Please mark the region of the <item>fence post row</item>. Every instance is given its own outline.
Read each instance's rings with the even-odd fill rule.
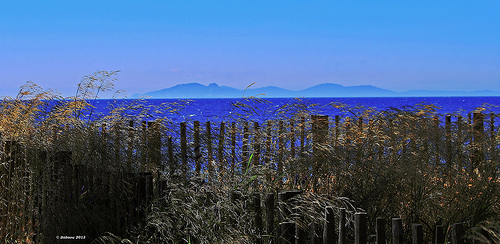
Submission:
[[[279,225],[274,227],[274,219],[275,207],[274,203],[275,193],[268,193],[265,198],[266,218],[266,236],[254,241],[258,243],[273,243],[274,237],[277,237],[277,243],[307,243],[307,233],[299,227],[299,224],[286,218],[287,216],[299,214],[294,210],[284,207],[279,207],[284,211],[278,220]],[[340,208],[336,209],[332,205],[325,207],[325,223],[322,237],[315,234],[319,228],[312,226],[310,230],[310,243],[333,243],[346,244],[347,229],[346,228],[346,208]],[[392,218],[392,243],[406,243],[407,239],[414,244],[420,244],[424,243],[423,224],[411,224],[411,236],[405,239],[403,228],[403,220],[400,218]],[[369,243],[368,222],[368,215],[364,212],[358,212],[354,214],[354,230],[353,234],[355,244],[364,244]],[[264,233],[263,230],[262,210],[260,204],[260,194],[253,194],[252,200],[253,204],[254,220],[256,224],[257,233]],[[375,243],[387,243],[386,236],[386,218],[376,218]],[[278,193],[279,204],[284,204],[294,209],[295,202],[294,198],[303,193],[300,191],[287,191]],[[451,234],[450,239],[453,244],[464,244],[464,231],[462,222],[451,225]],[[444,244],[445,238],[443,225],[437,225],[435,230],[434,241],[435,244]],[[338,210],[338,221],[335,217]],[[277,234],[274,230],[278,230]]]
[[[454,155],[451,142],[466,140],[472,145],[470,170],[476,169],[483,162],[487,151],[495,152],[496,148],[493,144],[490,149],[485,147],[485,140],[496,140],[494,114],[490,114],[490,134],[488,139],[484,126],[484,114],[477,112],[468,115],[468,126],[464,129],[461,115],[456,120],[456,137],[453,136],[451,115],[446,115],[444,123],[444,144],[440,144],[441,137],[435,132],[434,139],[434,159],[438,163],[442,158],[446,161],[447,170],[450,170]],[[105,124],[101,128],[101,134],[104,141],[109,135],[115,138],[114,144],[110,144],[116,159],[121,159],[121,151],[126,158],[127,169],[131,170],[135,157],[147,163],[145,169],[159,166],[164,170],[164,165],[159,165],[162,161],[162,141],[159,123],[142,121],[142,134],[148,147],[137,153],[133,150],[134,136],[133,121],[129,121],[127,149],[120,149],[119,143],[123,141],[120,130],[121,124],[116,124],[111,133],[107,132]],[[102,179],[89,179],[95,176],[84,179],[86,172],[92,175],[92,169],[86,169],[84,165],[71,165],[71,152],[58,152],[50,162],[54,164],[47,180],[52,184],[58,184],[52,190],[60,190],[64,196],[76,196],[81,193],[78,188],[84,184],[88,187]],[[253,196],[256,227],[260,235],[279,236],[281,241],[305,242],[304,232],[292,223],[282,223],[277,234],[273,225],[274,217],[275,193],[270,193],[265,197],[266,218],[265,233],[259,194]],[[264,164],[271,164],[272,139],[272,123],[268,120],[266,137],[262,136],[258,121],[253,123],[253,130],[251,134],[248,122],[243,122],[242,157],[247,160],[252,150],[254,155],[251,164],[256,165],[260,164],[261,144],[265,138]],[[312,115],[311,126],[313,158],[313,174],[318,175],[324,165],[324,156],[323,149],[326,145],[329,129],[328,116]],[[232,122],[230,128],[231,160],[224,158],[225,147],[226,124],[222,122],[219,128],[217,158],[221,180],[234,175],[236,159],[236,123]],[[330,242],[346,243],[346,209],[339,209],[338,233],[335,228],[334,207],[326,207],[325,212],[326,223],[323,227],[323,241]],[[125,203],[145,206],[153,201],[153,174],[149,172],[136,174],[123,180],[134,180],[134,203]],[[3,148],[5,156],[2,160],[15,162],[2,169],[2,174],[8,176],[0,183],[9,189],[10,180],[16,167],[25,162],[20,144],[14,141],[6,141]],[[289,120],[290,136],[286,137],[290,142],[290,152],[293,157],[296,153],[296,137],[300,143],[299,159],[306,154],[306,120],[301,116],[297,131],[293,120]],[[189,172],[187,126],[186,122],[180,122],[180,154],[182,179],[188,180]],[[276,167],[278,178],[284,172],[283,155],[285,151],[285,128],[283,120],[277,123],[277,156]],[[202,175],[202,151],[199,120],[193,123],[193,138],[195,169],[195,175]],[[355,243],[367,243],[367,213],[355,213]],[[206,126],[205,143],[207,152],[206,164],[210,180],[214,175],[214,167],[211,124],[208,120]],[[394,218],[392,222],[392,243],[404,243],[402,219]],[[173,136],[167,136],[167,151],[170,171],[170,175],[174,175],[175,163]],[[379,218],[376,222],[376,243],[385,243],[385,219]],[[452,243],[463,243],[464,233],[463,224],[455,224],[452,228]],[[414,223],[411,227],[413,243],[423,243],[422,225]],[[50,192],[46,190],[40,200],[40,213],[46,213],[55,206],[47,206],[45,201],[51,198]],[[338,144],[341,132],[340,119],[338,115],[334,119],[335,129],[333,133],[334,145]],[[436,226],[434,237],[435,243],[445,243],[444,226]],[[280,202],[288,201],[301,192],[282,192],[277,195]],[[6,209],[2,211],[2,227],[5,228],[6,214],[15,207],[8,202]],[[131,212],[127,213],[136,221],[144,217],[145,211]],[[104,191],[115,194],[114,182],[109,182]],[[53,200],[58,204],[67,204],[69,198],[59,197]],[[350,120],[346,117],[345,132],[350,133],[351,127]],[[437,131],[440,124],[439,119],[435,117],[431,120]],[[363,131],[363,119],[358,117],[358,130]],[[318,178],[313,177],[313,191],[317,190]],[[166,183],[159,181],[155,187],[164,188]],[[278,181],[278,189],[282,188],[283,181],[280,177]],[[440,154],[439,145],[444,145],[444,155]],[[245,171],[247,163],[243,161],[240,169]],[[103,151],[102,157],[107,158],[112,156]],[[6,199],[12,198],[12,192],[8,192]],[[231,167],[229,175],[227,167],[230,161]],[[163,192],[158,188],[158,195]],[[370,120],[370,128],[374,122]],[[65,174],[66,170],[72,174]],[[462,158],[462,153],[457,154]],[[289,169],[293,172],[297,169]]]

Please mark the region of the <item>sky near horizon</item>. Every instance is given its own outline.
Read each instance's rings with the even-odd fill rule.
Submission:
[[[203,84],[216,83],[241,89],[256,81],[255,87],[277,86],[292,90],[297,90],[323,83],[337,83],[345,86],[358,85],[371,85],[395,91],[420,90],[500,90],[500,1],[489,0],[463,1],[387,1],[383,0],[371,1],[219,1],[179,1],[175,0],[155,1],[53,1],[12,1],[0,0],[0,96],[15,96],[20,86],[31,81],[45,88],[57,89],[65,96],[73,96],[82,77],[100,70],[112,71],[120,69],[115,86],[129,95],[167,88],[182,83],[197,82]]]

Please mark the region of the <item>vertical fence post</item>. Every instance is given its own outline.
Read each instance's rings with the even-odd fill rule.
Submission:
[[[280,243],[294,243],[295,241],[295,233],[299,232],[298,231],[298,228],[295,223],[291,222],[285,222],[284,223],[282,219],[280,220],[281,230],[280,239]],[[287,192],[282,192],[278,194],[278,196],[280,203],[286,203],[288,202],[295,196],[302,193],[302,191],[285,191]],[[283,216],[288,216],[292,213],[290,209],[284,208]]]
[[[290,134],[290,156],[291,158],[295,158],[296,153],[295,152],[296,137],[295,136],[295,124],[293,119],[291,119],[289,120]]]
[[[495,122],[495,115],[492,111],[490,114],[490,153],[492,160],[494,163],[495,164],[499,161],[497,161],[496,144]],[[497,171],[494,164],[493,166],[493,176],[496,177],[496,173]]]
[[[258,165],[260,161],[260,133],[259,124],[258,122],[254,122],[254,142],[253,149],[254,153],[253,160],[253,165]]]
[[[262,212],[261,203],[260,193],[255,193],[253,196],[254,217],[254,219],[258,238],[255,243],[262,243],[262,236],[264,227],[263,226]]]
[[[310,225],[311,230],[310,231],[310,243],[313,244],[320,244],[323,239],[322,236],[325,233],[320,233],[320,229],[318,224],[314,222]],[[327,242],[322,242],[325,243]]]
[[[463,224],[461,223],[454,223],[452,227],[452,243],[455,244],[463,244],[464,242],[464,233]]]
[[[350,131],[351,126],[350,123],[350,117],[346,117],[345,120],[345,137],[344,148],[347,148],[346,152],[346,163],[349,164],[350,164],[351,156],[350,157],[351,151],[351,135],[352,133]]]
[[[153,133],[152,138],[152,148],[153,146],[152,153],[152,159],[157,167],[157,168],[162,168],[160,169],[164,170],[164,166],[162,160],[162,137],[161,130],[162,126],[161,126],[160,122],[156,121],[152,124],[152,128],[151,128]],[[159,167],[160,165],[162,163],[161,167]]]
[[[220,126],[219,137],[218,144],[219,142],[218,149],[218,160],[217,164],[219,165],[219,177],[221,180],[222,183],[224,181],[224,177],[226,177],[227,166],[225,160],[223,156],[224,150],[225,127],[225,123],[221,121]]]
[[[181,150],[182,170],[182,180],[185,181],[187,180],[188,165],[187,158],[187,131],[186,124],[185,122],[181,122],[180,126],[181,128]]]
[[[344,208],[340,208],[339,221],[339,239],[338,243],[341,244],[346,244],[346,209]]]
[[[440,128],[440,122],[438,117],[436,115],[433,119],[434,125],[434,129],[435,133],[434,136],[435,158],[434,160],[436,165],[439,165],[440,161],[439,157],[440,145],[440,131],[439,126]]]
[[[128,136],[127,151],[127,170],[131,170],[132,166],[131,166],[133,159],[133,154],[134,148],[133,150],[134,144],[134,133],[135,135],[134,126],[134,122],[135,121],[131,120],[129,122],[128,132]]]
[[[201,160],[200,147],[201,149],[200,142],[200,122],[198,121],[194,121],[193,125],[194,135],[194,144],[195,164],[195,173],[198,177],[201,173]]]
[[[147,143],[147,123],[144,119],[142,122],[141,120],[141,130],[142,134],[141,137],[141,146],[140,163],[140,167],[141,171],[145,171],[146,170],[147,160],[147,150],[148,152]]]
[[[276,234],[274,230],[275,226],[274,225],[275,203],[275,194],[273,193],[268,193],[266,196],[265,202],[266,214],[266,234],[270,237],[269,239],[271,243],[274,238],[272,237]]]
[[[207,153],[207,167],[208,171],[209,179],[212,180],[213,174],[213,161],[212,150],[211,131],[211,125],[210,121],[207,121],[206,124],[206,135]]]
[[[323,237],[323,243],[327,244],[330,243],[335,243],[336,240],[335,215],[333,207],[330,206],[325,208],[325,216],[326,220],[324,228]]]
[[[472,114],[470,113],[468,113],[467,122],[466,139],[469,143],[469,145],[473,145],[474,144],[473,139],[473,131],[472,118]],[[473,164],[471,162],[470,168],[472,172],[473,169]],[[473,149],[470,150],[473,151]]]
[[[336,145],[337,147],[339,140],[338,142],[340,130],[339,126],[340,124],[340,117],[339,115],[335,115],[335,129],[334,140],[333,145]]]
[[[434,243],[437,244],[443,244],[445,243],[444,226],[440,225],[437,225],[435,230]]]
[[[474,112],[473,115],[473,147],[472,164],[473,164],[471,168],[475,168],[477,167],[483,162],[484,158],[483,141],[484,143],[484,115],[480,112]]]
[[[316,194],[317,190],[318,177],[320,174],[320,170],[322,170],[324,166],[325,156],[325,151],[324,149],[326,142],[328,131],[328,116],[316,115],[312,115],[311,120],[312,118],[312,124],[313,146],[313,190]]]
[[[365,213],[355,213],[355,244],[366,244],[367,242],[367,214]]]
[[[355,146],[357,149],[361,149],[362,147],[363,129],[363,117],[359,117],[357,122],[358,132],[357,136],[356,137]],[[356,156],[356,161],[359,162],[362,154],[362,150],[355,150],[357,151]],[[403,150],[405,150],[405,147],[403,147]]]
[[[301,118],[300,127],[300,152],[299,157],[302,158],[304,153],[305,147],[305,117],[302,116]]]
[[[385,244],[386,242],[386,219],[384,218],[377,218],[376,221],[376,244]]]
[[[450,116],[449,114],[445,116],[445,131],[446,151],[446,167],[448,172],[447,173],[451,170],[452,164],[451,166],[453,159],[452,148],[451,125],[451,114]]]
[[[462,144],[466,143],[463,141],[463,117],[460,115],[458,115],[457,120],[457,143]],[[462,168],[463,166],[463,147],[458,147],[458,151],[456,151],[457,155],[458,167]]]
[[[235,190],[231,190],[230,193],[230,200],[231,204],[235,204],[237,200],[241,200],[241,194],[239,191]],[[236,215],[235,217],[231,217],[230,222],[231,225],[234,225],[241,214],[241,211],[238,209],[235,210]],[[210,204],[209,197],[212,197],[207,194],[207,199],[206,202]]]
[[[243,156],[242,165],[242,172],[246,172],[247,168],[247,163],[249,155],[249,125],[247,121],[245,121],[243,127],[243,133],[242,152]]]
[[[121,164],[120,151],[120,146],[122,142],[121,139],[121,126],[122,128],[121,122],[116,122],[113,127],[114,140],[113,141],[114,159],[115,167],[117,167],[118,169],[120,162]]]
[[[403,228],[402,219],[400,218],[393,218],[392,221],[392,243],[395,244],[402,244],[404,243],[403,232]]]
[[[298,162],[300,161],[296,160],[296,142],[295,127],[295,123],[293,119],[290,119],[289,123],[290,131],[290,154],[289,158],[291,159],[294,164],[298,164]],[[285,170],[291,170],[288,172],[288,177],[291,177],[295,181],[292,183],[297,184],[296,180],[295,180],[297,175],[297,171],[296,167],[290,167]]]
[[[175,172],[175,168],[176,166],[174,160],[173,145],[173,141],[172,136],[168,136],[168,156],[169,160],[170,174],[171,178],[173,176]]]
[[[283,140],[284,132],[284,125],[282,120],[280,120],[279,123],[279,127],[278,132],[279,130],[278,137],[278,150],[277,169],[278,185],[278,189],[282,189],[283,180],[282,176],[283,172],[283,164],[282,159],[283,161],[283,155],[285,150],[284,145],[284,138]]]
[[[423,244],[423,231],[422,224],[412,224],[412,243],[415,244]]]
[[[154,195],[153,197],[154,192],[153,185],[153,177],[152,173],[148,172],[145,175],[146,189],[145,187],[146,195],[146,207],[152,202]]]
[[[295,223],[295,244],[306,244],[307,242],[307,233],[305,229],[298,223]],[[304,222],[304,217],[301,213],[297,213],[299,216],[299,221]],[[298,211],[300,211],[299,209]]]
[[[235,170],[236,156],[236,124],[237,123],[233,122],[231,124],[231,174],[231,179],[235,178],[234,177]]]
[[[274,166],[271,165],[271,146],[272,138],[271,134],[272,128],[272,123],[269,119],[267,122],[266,137],[265,142],[266,140],[266,145],[264,159],[264,163],[265,167],[269,167],[269,169],[274,169]],[[272,182],[271,177],[271,170],[269,170],[267,171],[266,180],[268,184]]]
[[[288,244],[295,243],[295,232],[294,234],[295,227],[295,223],[291,222],[282,222],[281,224],[280,222],[281,234],[281,235],[279,239],[279,243],[282,244]]]

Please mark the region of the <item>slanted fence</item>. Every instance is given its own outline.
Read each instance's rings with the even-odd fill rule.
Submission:
[[[493,169],[492,173],[496,175],[498,171],[498,130],[495,126],[497,116],[493,114],[486,115],[476,112],[465,118],[446,115],[444,119],[414,116],[404,118],[400,116],[368,121],[362,118],[315,116],[262,123],[245,121],[215,124],[211,122],[185,122],[166,128],[164,124],[155,122],[103,124],[89,128],[93,133],[94,138],[79,138],[73,128],[65,127],[55,128],[50,151],[39,149],[25,142],[5,141],[2,154],[2,211],[1,237],[6,238],[21,233],[33,233],[31,240],[49,240],[59,235],[82,235],[82,227],[68,222],[81,221],[87,225],[83,231],[88,238],[96,237],[106,230],[123,236],[127,228],[142,221],[152,200],[166,191],[167,180],[186,182],[195,177],[200,177],[208,181],[226,182],[245,173],[249,167],[262,166],[268,169],[268,174],[258,187],[278,191],[294,189],[328,194],[333,188],[336,172],[331,166],[335,164],[355,165],[364,160],[391,162],[412,157],[412,150],[425,151],[425,162],[438,168],[445,176],[452,166],[471,171],[478,170],[482,172]],[[356,243],[366,243],[368,236],[366,224],[366,214],[356,214],[354,219]],[[292,236],[300,236],[300,231],[292,233],[292,224],[281,223],[281,235],[290,242]],[[392,219],[393,243],[397,243],[400,237],[401,221]],[[421,226],[414,224],[414,243],[421,243]],[[325,227],[324,238],[336,238],[331,223]],[[383,221],[377,219],[377,241],[385,231]],[[458,239],[462,234],[460,225],[454,225],[454,232]],[[436,227],[436,243],[441,240],[442,227]],[[326,209],[326,220],[332,220],[332,209]],[[343,224],[334,227],[341,232],[339,241],[343,240]],[[84,210],[95,215],[80,215]],[[314,244],[316,234],[309,238]],[[297,243],[306,243],[299,237]],[[396,126],[399,134],[392,133]],[[272,209],[266,209],[266,213],[273,213]],[[264,202],[272,201],[269,195]],[[343,218],[336,218],[342,224]]]

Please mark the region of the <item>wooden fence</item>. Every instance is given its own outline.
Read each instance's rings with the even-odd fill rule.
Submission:
[[[99,231],[107,231],[124,235],[126,229],[142,221],[147,213],[147,207],[151,202],[153,198],[162,196],[169,191],[161,180],[154,186],[152,173],[120,173],[120,180],[113,182],[108,179],[100,177],[85,165],[71,165],[71,152],[61,151],[50,158],[45,152],[40,152],[39,157],[47,159],[54,164],[44,176],[38,176],[48,182],[37,182],[47,188],[35,187],[35,191],[26,193],[26,202],[33,201],[32,210],[26,205],[25,213],[35,210],[33,214],[25,217],[25,223],[29,223],[35,234],[44,233],[44,243],[57,241],[56,237],[60,235],[71,236],[84,236],[88,238],[96,238],[101,232],[93,233],[88,228],[84,234],[81,229],[69,230],[64,228],[65,222],[60,220],[65,218],[71,221],[80,221],[74,215],[63,213],[81,204],[99,213],[98,218],[112,217],[105,219],[108,223]],[[415,244],[424,243],[424,235],[421,224],[411,224],[411,237],[404,237],[402,219],[394,217],[391,221],[391,231],[388,230],[387,218],[376,218],[375,236],[368,232],[368,214],[363,212],[353,212],[346,214],[346,208],[326,207],[324,217],[326,221],[324,226],[310,226],[306,230],[294,222],[286,221],[282,218],[275,220],[279,210],[278,205],[282,203],[289,203],[288,207],[282,215],[287,216],[300,214],[293,210],[294,199],[303,191],[286,191],[278,194],[269,193],[264,196],[257,194],[250,196],[242,196],[235,192],[230,195],[231,201],[247,201],[252,208],[247,210],[253,213],[255,226],[260,237],[254,243],[337,243],[341,244],[353,242],[357,244],[376,243],[386,243],[390,240],[394,243],[404,243],[408,240]],[[454,244],[464,243],[464,230],[461,222],[449,227],[450,233],[446,233],[447,228],[440,226],[435,226],[435,235],[431,238],[435,244],[445,243],[446,238]],[[24,162],[15,151],[19,149],[19,144],[9,141],[5,146],[12,152],[8,155],[18,159],[9,162],[13,170],[17,168],[15,164]],[[85,196],[87,189],[99,189],[99,191],[90,191],[91,195]],[[128,194],[128,197],[111,197],[115,194]],[[9,219],[4,214],[2,224],[8,223]],[[192,237],[192,243],[196,243],[196,237]],[[128,190],[123,187],[127,185],[131,186]],[[121,192],[112,192],[119,188]],[[108,197],[100,197],[101,193]],[[35,237],[34,242],[40,241]],[[129,198],[128,202],[122,201]]]
[[[491,112],[487,121],[484,113],[470,113],[467,117],[446,115],[442,121],[437,118],[411,117],[405,120],[396,117],[379,120],[364,120],[363,117],[355,118],[335,116],[332,120],[327,116],[312,116],[307,119],[303,117],[286,121],[268,121],[262,124],[255,122],[230,123],[222,122],[217,126],[207,121],[203,127],[198,120],[190,124],[183,122],[172,130],[180,133],[161,133],[161,125],[154,122],[143,123],[143,133],[147,134],[148,154],[144,156],[144,161],[161,162],[162,168],[171,168],[170,174],[177,172],[184,179],[205,173],[212,180],[215,175],[222,180],[234,177],[235,173],[245,172],[249,165],[265,165],[273,169],[278,176],[287,173],[283,181],[289,181],[298,174],[294,168],[286,168],[285,163],[304,161],[314,165],[308,165],[309,175],[316,175],[328,159],[326,151],[342,154],[343,160],[347,163],[352,163],[362,157],[360,148],[377,154],[377,161],[390,160],[397,156],[409,156],[411,151],[422,146],[429,154],[428,163],[448,167],[455,165],[472,170],[478,167],[487,160],[498,162],[498,133],[496,115]],[[394,135],[393,129],[398,126],[400,135]],[[247,162],[252,154],[251,164]],[[408,127],[401,131],[404,126]]]
[[[144,122],[137,128],[132,122],[125,127],[123,123],[103,126],[97,130],[102,139],[100,152],[98,156],[102,164],[108,161],[117,164],[109,170],[113,177],[107,178],[95,172],[103,169],[87,164],[74,163],[75,156],[71,150],[71,143],[65,146],[67,150],[53,153],[39,151],[27,152],[18,142],[6,142],[4,146],[2,170],[2,185],[6,207],[2,208],[2,237],[7,237],[7,232],[21,226],[28,226],[35,235],[42,233],[46,236],[58,236],[57,232],[63,229],[64,222],[58,222],[72,214],[76,218],[80,208],[91,208],[97,213],[107,218],[104,227],[114,233],[123,234],[126,228],[138,223],[144,218],[146,208],[153,198],[165,191],[165,177],[174,178],[182,182],[196,176],[204,175],[207,180],[226,181],[246,171],[249,166],[265,165],[273,169],[275,174],[266,176],[277,183],[276,189],[285,189],[285,184],[296,185],[309,176],[312,180],[301,189],[317,191],[319,182],[315,177],[323,167],[322,163],[326,160],[325,147],[339,154],[349,151],[342,159],[347,163],[354,162],[359,147],[367,147],[380,160],[391,158],[391,154],[403,155],[420,143],[432,156],[428,162],[448,167],[453,163],[472,169],[484,163],[486,159],[497,163],[498,143],[489,143],[490,148],[485,148],[485,140],[497,141],[496,116],[490,113],[487,125],[483,113],[472,113],[465,119],[459,116],[453,121],[448,114],[441,123],[438,118],[426,118],[412,117],[405,121],[397,117],[379,121],[336,117],[330,122],[328,116],[303,117],[284,121],[269,121],[263,124],[248,121],[227,123],[223,122],[214,127],[213,123],[207,121],[203,127],[198,121],[180,123],[178,130],[167,131],[162,124],[155,122]],[[372,142],[374,134],[381,130],[389,131],[397,124],[408,127],[407,134],[397,137],[383,137],[383,143],[402,145],[398,148]],[[355,218],[356,243],[367,243],[366,214],[358,213]],[[37,160],[49,163],[38,170],[27,172],[22,170],[32,163],[28,160]],[[281,231],[289,242],[293,236],[301,236],[299,232],[291,234],[292,224],[282,224]],[[400,236],[400,220],[393,220],[393,243],[398,243]],[[307,174],[290,166],[291,162],[307,161]],[[414,225],[414,243],[421,243],[421,226]],[[331,224],[325,227],[324,239],[338,238],[330,230],[334,229]],[[464,156],[463,147],[456,147],[457,143],[470,145],[470,160]],[[36,179],[14,187],[11,178]],[[60,129],[54,136],[54,141],[65,140],[65,129]],[[99,236],[100,226],[96,224],[95,229],[88,230],[89,236]],[[436,243],[440,243],[442,227],[437,228]],[[454,233],[460,238],[462,228],[457,223]],[[384,233],[382,225],[377,227],[377,238]],[[66,215],[53,215],[61,209],[69,211]],[[332,220],[331,209],[326,209],[326,219]],[[343,239],[342,224],[337,227],[340,231],[339,242]],[[429,137],[421,138],[419,133],[427,130]],[[20,219],[11,213],[28,213]],[[78,234],[78,230],[66,230],[68,235]],[[21,202],[25,199],[26,205],[10,204],[10,202]],[[284,200],[289,193],[284,193],[277,199]],[[24,191],[22,195],[14,194],[15,191]],[[264,202],[272,201],[269,195]],[[274,210],[266,209],[270,215]],[[314,234],[311,242],[316,243]],[[6,226],[14,222],[16,226]],[[121,199],[114,202],[109,199]]]
[[[275,198],[275,193],[268,193],[265,198],[265,220],[262,215],[261,196],[257,194],[253,195],[254,220],[259,232],[264,234],[262,239],[255,240],[256,243],[293,243],[297,244],[308,243],[335,243],[344,244],[349,243],[364,244],[371,243],[384,244],[390,241],[394,244],[400,244],[405,243],[409,240],[414,244],[420,244],[424,243],[424,234],[422,224],[411,224],[411,236],[405,238],[403,228],[403,220],[400,218],[391,218],[391,231],[387,230],[388,224],[386,218],[376,218],[375,234],[368,233],[368,214],[364,212],[356,212],[351,214],[351,218],[347,217],[346,208],[336,208],[332,206],[326,207],[324,217],[326,221],[322,227],[314,226],[310,226],[309,232],[295,223],[291,222],[280,221],[278,226],[274,226]],[[464,238],[465,232],[462,223],[456,223],[448,228],[449,232],[447,233],[444,226],[440,225],[435,226],[435,231],[429,239],[436,244],[444,244],[446,239],[450,243],[456,244],[461,243],[466,243]],[[293,207],[294,196],[302,193],[299,191],[286,191],[278,194],[278,202],[291,202]],[[352,232],[349,231],[349,224],[353,225]],[[288,210],[290,214],[294,210]],[[266,227],[264,232],[264,221]]]

